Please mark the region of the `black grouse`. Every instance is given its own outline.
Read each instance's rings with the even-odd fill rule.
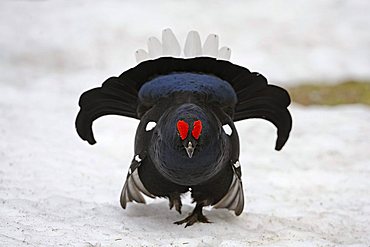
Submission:
[[[267,83],[266,77],[225,60],[208,56],[185,58],[178,58],[170,56],[149,59],[143,50],[137,52],[143,54],[145,59],[135,67],[123,72],[120,76],[107,79],[102,86],[83,93],[78,104],[81,108],[76,120],[76,129],[81,138],[91,144],[95,143],[92,128],[93,121],[101,116],[113,114],[139,119],[135,140],[135,155],[130,166],[120,199],[122,208],[126,208],[128,202],[146,203],[143,195],[150,197],[164,197],[169,199],[169,206],[181,213],[181,195],[189,191],[196,205],[194,210],[187,218],[174,223],[189,226],[197,222],[209,222],[202,212],[202,207],[211,205],[216,208],[226,208],[234,211],[237,216],[243,212],[244,199],[239,158],[239,138],[234,122],[250,118],[263,118],[273,123],[277,128],[277,139],[275,149],[280,150],[288,139],[292,124],[292,119],[287,108],[290,103],[290,97],[284,89]],[[197,34],[191,33],[185,46],[185,55],[199,48]],[[178,50],[177,44],[171,46]]]

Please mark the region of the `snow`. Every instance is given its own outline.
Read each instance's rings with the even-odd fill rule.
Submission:
[[[2,246],[223,246],[370,246],[370,141],[370,108],[359,105],[332,107],[303,107],[296,105],[290,107],[294,121],[290,140],[281,152],[273,151],[277,131],[271,124],[262,120],[248,120],[237,124],[241,142],[241,160],[246,206],[243,214],[238,217],[227,211],[208,208],[205,213],[213,223],[196,225],[186,228],[171,223],[186,216],[193,206],[186,196],[182,215],[168,209],[168,202],[162,199],[152,200],[147,205],[129,204],[127,211],[120,208],[119,197],[133,153],[133,142],[137,120],[111,116],[100,119],[93,126],[98,144],[91,146],[79,139],[74,128],[74,120],[78,111],[77,100],[83,91],[99,85],[109,76],[119,74],[135,64],[134,51],[144,46],[147,37],[158,34],[169,25],[184,42],[188,30],[199,29],[203,40],[211,31],[220,34],[220,46],[227,45],[233,49],[231,61],[264,73],[274,83],[285,85],[303,79],[369,77],[369,50],[370,32],[366,32],[370,22],[366,9],[370,7],[368,1],[265,1],[236,2],[240,7],[221,1],[214,8],[211,2],[162,2],[147,1],[133,4],[128,2],[114,1],[95,2],[77,1],[1,1],[0,6],[0,43],[1,47],[0,100],[0,242]],[[190,9],[203,10],[205,15],[193,15]],[[232,14],[232,18],[218,18]]]

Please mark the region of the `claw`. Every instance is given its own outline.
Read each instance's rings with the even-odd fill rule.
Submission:
[[[199,222],[202,223],[212,223],[203,215],[202,210],[203,205],[196,205],[195,209],[194,210],[189,216],[182,220],[174,222],[174,224],[180,225],[186,223],[185,228],[194,224],[195,223]]]
[[[178,221],[174,222],[174,224],[180,225],[186,223],[185,228],[189,226],[192,226],[193,224],[198,222],[203,223],[212,223],[203,215],[193,214],[192,212],[192,214],[185,218],[185,219]]]

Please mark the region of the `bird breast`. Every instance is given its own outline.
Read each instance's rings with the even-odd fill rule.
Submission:
[[[159,171],[162,174],[168,179],[173,182],[182,185],[187,185],[187,186],[200,184],[210,179],[220,171],[227,162],[229,158],[230,153],[227,146],[231,146],[223,140],[217,138],[204,146],[196,148],[193,157],[189,158],[184,148],[179,146],[172,146],[167,142],[158,138],[153,144],[150,153],[155,166]]]

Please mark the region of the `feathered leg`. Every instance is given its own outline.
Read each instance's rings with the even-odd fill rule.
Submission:
[[[180,196],[180,193],[173,193],[168,196],[169,200],[169,206],[171,210],[175,205],[176,212],[177,210],[180,214],[182,213],[181,210],[182,204]]]

